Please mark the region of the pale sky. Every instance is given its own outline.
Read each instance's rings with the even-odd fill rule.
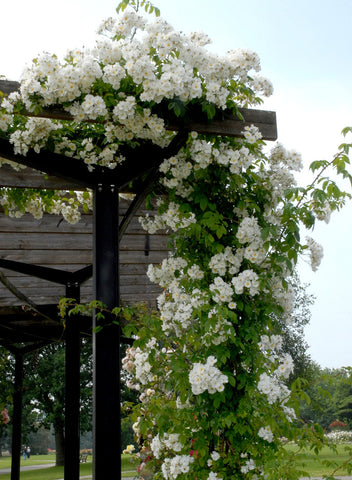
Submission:
[[[352,72],[350,26],[352,18],[352,0],[346,0],[239,0],[154,0],[154,4],[160,8],[162,14],[175,28],[185,31],[203,30],[214,41],[210,49],[221,54],[236,48],[249,48],[257,52],[261,59],[262,73],[274,83],[274,95],[263,108],[277,111],[279,140],[287,148],[301,151],[306,167],[315,159],[331,159],[343,139],[340,133],[343,127],[352,124],[352,103],[351,86]],[[93,45],[97,26],[105,17],[114,16],[118,0],[62,0],[55,2],[44,0],[17,0],[1,6],[0,43],[2,47],[0,59],[0,74],[12,80],[18,79],[25,64],[43,50],[61,55],[69,48]],[[352,307],[350,303],[352,260],[350,249],[352,234],[352,206],[348,205],[342,212],[335,214],[329,225],[318,226],[310,236],[323,245],[325,255],[319,271],[312,274],[304,263],[300,268],[302,280],[310,283],[309,292],[316,296],[316,302],[312,310],[312,320],[305,333],[312,359],[324,367],[352,366]]]

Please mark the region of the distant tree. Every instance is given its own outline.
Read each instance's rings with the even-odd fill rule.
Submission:
[[[62,342],[48,346],[27,356],[25,368],[25,378],[24,383],[26,390],[26,402],[30,404],[32,409],[37,415],[36,421],[38,425],[48,428],[52,427],[54,431],[56,450],[56,465],[63,465],[64,461],[65,441],[65,431],[64,427],[65,423],[64,395],[65,361],[65,346]],[[81,431],[84,432],[91,429],[92,364],[91,344],[85,340],[82,344],[81,363]]]
[[[300,413],[302,418],[306,421],[320,424],[325,429],[329,429],[333,421],[342,422],[346,424],[347,429],[352,430],[352,384],[351,369],[347,368],[335,369],[323,369],[315,364],[315,370],[309,383],[307,390],[310,402],[302,404]]]
[[[344,368],[339,370],[339,380],[340,381],[336,382],[336,387],[333,393],[332,397],[334,405],[335,405],[336,417],[340,422],[344,422],[349,430],[352,430],[352,375],[351,377],[352,369],[350,368]]]
[[[294,362],[294,370],[289,379],[290,382],[299,377],[309,380],[314,377],[315,365],[307,351],[309,347],[305,339],[304,329],[309,323],[311,319],[311,313],[310,308],[314,303],[315,297],[308,293],[308,285],[303,285],[296,271],[288,280],[288,288],[294,290],[294,306],[288,323],[286,318],[284,322],[279,316],[274,316],[277,323],[277,329],[283,338],[283,350],[291,355]]]
[[[26,443],[30,446],[32,455],[42,455],[47,454],[49,449],[53,447],[53,436],[50,430],[43,427],[40,427],[37,431],[33,431],[28,435]]]

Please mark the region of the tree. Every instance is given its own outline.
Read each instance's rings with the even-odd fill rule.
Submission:
[[[278,326],[278,332],[283,336],[283,350],[291,355],[294,362],[294,371],[290,377],[290,383],[298,378],[304,378],[310,381],[314,375],[315,366],[310,356],[307,352],[308,346],[304,337],[304,327],[309,324],[311,317],[310,307],[314,302],[314,297],[307,293],[308,285],[302,285],[297,272],[294,273],[289,282],[290,288],[294,289],[294,303],[291,315],[289,321],[283,321],[277,318]]]
[[[65,347],[64,343],[58,343],[49,345],[38,351],[34,352],[26,356],[24,387],[26,390],[25,403],[31,406],[32,412],[36,412],[36,418],[35,425],[44,427],[48,429],[53,428],[55,437],[56,451],[56,465],[63,465],[64,460],[65,442],[65,411],[64,407],[65,395],[64,381],[65,375]],[[92,364],[91,343],[85,340],[82,342],[81,365],[81,431],[83,432],[91,430]]]
[[[54,439],[51,431],[43,427],[41,427],[29,433],[25,443],[30,445],[31,451],[31,455],[43,455],[48,454],[48,450],[54,450],[55,446]]]
[[[352,392],[351,373],[350,368],[330,369],[326,368],[322,369],[319,365],[315,364],[310,380],[308,384],[307,392],[309,399],[309,403],[304,402],[301,407],[300,413],[304,421],[317,423],[322,426],[325,430],[329,430],[331,423],[336,420],[345,423],[348,429],[352,429]]]

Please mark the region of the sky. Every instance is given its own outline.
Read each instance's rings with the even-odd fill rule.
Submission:
[[[352,15],[352,0],[346,0],[176,0],[155,0],[151,2],[160,8],[162,16],[177,29],[186,32],[203,30],[212,40],[211,50],[220,54],[236,48],[248,48],[257,52],[261,59],[262,74],[270,79],[274,86],[274,95],[263,104],[263,109],[277,111],[278,139],[286,148],[301,152],[306,169],[300,176],[301,184],[309,179],[308,166],[313,160],[332,159],[343,139],[341,129],[352,124],[352,103],[351,86],[352,72],[350,26]],[[344,209],[333,216],[329,225],[319,224],[310,235],[324,247],[324,258],[318,272],[312,273],[304,261],[300,262],[299,271],[303,283],[308,283],[307,292],[315,296],[311,321],[305,332],[311,358],[323,367],[334,368],[352,365],[352,279],[352,257],[350,250],[352,235],[352,205],[348,204]],[[0,74],[11,80],[18,80],[25,64],[42,51],[63,55],[67,49],[93,45],[96,37],[95,32],[101,20],[114,15],[118,0],[62,0],[55,2],[44,0],[17,0],[0,6],[1,25],[0,30]]]

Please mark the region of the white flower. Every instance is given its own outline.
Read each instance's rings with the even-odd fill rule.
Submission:
[[[222,477],[218,477],[216,472],[210,472],[208,477],[207,480],[222,480]]]
[[[169,458],[165,459],[161,467],[163,476],[167,480],[172,479],[172,480],[176,479],[178,475],[183,474],[189,472],[190,464],[194,462],[194,458],[188,455],[177,455],[171,459]]]
[[[274,437],[272,432],[270,426],[265,426],[267,427],[261,427],[258,432],[258,436],[262,438],[270,443],[273,441]]]
[[[292,357],[288,354],[286,354],[280,358],[280,364],[276,372],[279,377],[288,378],[291,373],[292,373],[293,369],[294,366]]]
[[[273,336],[261,335],[261,340],[259,344],[260,349],[264,351],[279,351],[282,347],[283,338],[279,335],[271,335]]]
[[[317,270],[321,262],[323,255],[323,247],[320,245],[310,237],[307,237],[306,239],[308,247],[309,247],[310,255],[311,267],[313,271]]]
[[[151,443],[150,442],[150,447],[152,451],[155,458],[159,459],[161,456],[162,452],[165,448],[165,447],[164,443],[160,440],[159,435],[158,433],[153,439]]]
[[[259,278],[257,274],[252,270],[248,269],[240,273],[237,277],[233,277],[232,282],[234,286],[235,292],[239,295],[244,293],[244,289],[247,289],[249,294],[253,296],[259,293]]]
[[[250,243],[260,239],[261,233],[260,227],[259,227],[257,219],[254,217],[245,217],[242,221],[238,229],[236,236],[240,243],[244,244],[245,243]]]
[[[189,374],[189,379],[192,389],[193,395],[198,395],[206,391],[212,394],[218,392],[224,391],[224,384],[228,382],[228,377],[222,374],[220,370],[213,365],[217,362],[214,356],[210,356],[205,364],[197,363],[193,364],[193,366]]]
[[[134,445],[130,444],[131,445],[127,445],[126,449],[123,450],[123,453],[126,454],[131,454],[133,453],[135,449]]]
[[[213,282],[209,287],[210,290],[213,294],[213,298],[215,302],[221,304],[221,303],[230,302],[232,301],[233,291],[231,284],[227,284],[221,277],[216,277]]]
[[[241,472],[245,474],[252,470],[254,470],[256,467],[255,461],[252,459],[250,459],[246,461],[246,463],[242,466],[241,467]]]
[[[245,138],[247,142],[252,144],[256,142],[262,138],[262,135],[257,127],[253,125],[249,126],[246,126],[245,129],[243,133]]]
[[[220,454],[218,452],[214,451],[211,454],[211,456],[212,460],[216,461],[220,458]]]

